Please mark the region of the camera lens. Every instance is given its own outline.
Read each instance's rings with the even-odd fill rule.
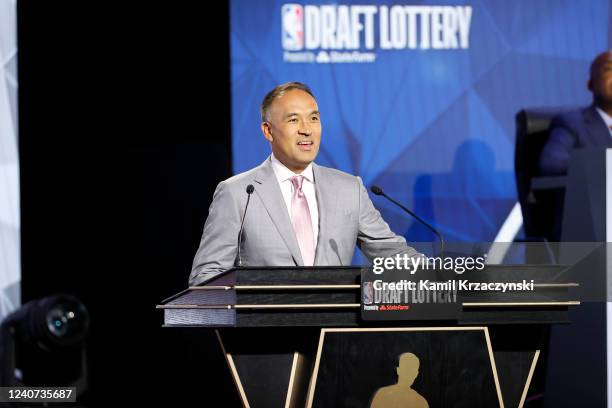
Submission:
[[[52,338],[52,341],[65,345],[73,344],[83,338],[86,333],[88,328],[89,318],[88,313],[84,305],[74,298],[65,296],[60,297],[56,297],[53,302],[49,306],[45,318],[46,327],[48,331],[48,335]]]

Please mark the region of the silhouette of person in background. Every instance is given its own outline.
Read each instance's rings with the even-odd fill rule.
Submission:
[[[417,356],[412,353],[404,353],[399,356],[399,363],[396,369],[398,380],[396,384],[384,387],[378,389],[370,405],[370,408],[429,408],[427,400],[411,387],[419,373],[420,362]]]
[[[567,173],[571,152],[574,148],[612,148],[612,49],[598,55],[592,63],[590,70],[590,78],[587,85],[593,96],[592,105],[558,115],[551,121],[549,138],[541,153],[540,162],[540,171],[542,175],[555,175]]]

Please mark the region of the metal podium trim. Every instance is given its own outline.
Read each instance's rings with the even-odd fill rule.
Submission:
[[[231,374],[240,396],[240,398],[244,408],[251,408],[249,403],[245,392],[236,368],[232,355],[229,353],[227,353],[219,332],[218,330],[215,330],[216,335],[219,342],[221,346],[223,354],[230,369]]]
[[[531,366],[528,375],[523,391],[518,408],[523,408],[531,381],[538,361],[540,353],[539,349],[535,351]]]

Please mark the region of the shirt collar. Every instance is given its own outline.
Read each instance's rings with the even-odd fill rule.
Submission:
[[[301,174],[297,174],[291,171],[274,156],[274,154],[271,154],[271,160],[273,169],[276,177],[279,183],[289,180],[292,176],[300,175],[304,176],[304,178],[312,183],[314,183],[313,171],[311,162]]]
[[[596,109],[600,116],[603,120],[606,125],[606,126],[609,130],[612,126],[612,117],[602,110],[600,108],[596,107]]]

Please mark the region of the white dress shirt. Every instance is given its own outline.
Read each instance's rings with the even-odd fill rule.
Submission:
[[[273,169],[281,190],[290,218],[291,218],[291,203],[293,191],[293,185],[290,180],[292,176],[300,175],[304,176],[302,188],[307,200],[313,228],[314,248],[316,249],[318,239],[319,221],[319,216],[314,183],[314,177],[312,167],[310,163],[301,174],[294,173],[283,164],[272,154],[271,159]]]
[[[596,107],[596,109],[602,119],[606,125],[611,136],[612,136],[612,117],[602,110],[600,108]]]

